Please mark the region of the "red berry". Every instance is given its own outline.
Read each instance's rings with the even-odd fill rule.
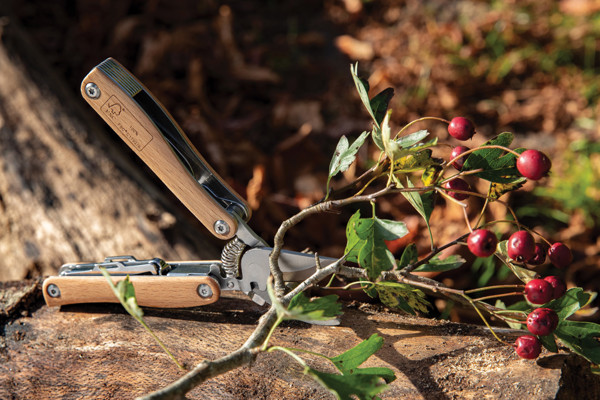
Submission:
[[[521,358],[528,359],[534,359],[538,357],[541,352],[541,344],[539,340],[535,336],[527,335],[523,335],[516,339],[515,344],[516,348],[516,352]]]
[[[529,264],[534,265],[540,265],[544,263],[546,259],[546,256],[547,248],[545,245],[541,244],[535,244],[535,247],[534,256],[526,262]]]
[[[551,161],[545,154],[536,150],[531,150],[531,149],[523,152],[517,160],[516,165],[519,172],[525,177],[532,180],[538,180],[547,175],[551,167]]]
[[[565,282],[560,278],[556,276],[548,276],[543,279],[552,285],[553,291],[552,299],[557,299],[563,296],[565,293],[567,289]]]
[[[475,256],[480,257],[487,257],[491,256],[495,252],[497,244],[497,238],[495,234],[488,230],[484,229],[479,229],[474,231],[468,236],[467,243],[469,249]]]
[[[451,136],[459,140],[464,141],[469,139],[475,134],[475,129],[473,123],[469,120],[463,117],[454,117],[450,122],[448,127],[448,131]]]
[[[526,231],[522,230],[516,232],[512,234],[508,240],[507,245],[507,252],[509,257],[514,260],[518,261],[525,262],[533,258],[535,254],[535,241],[532,235]]]
[[[467,182],[460,178],[455,178],[451,180],[444,183],[443,187],[447,189],[459,190],[464,191],[469,191],[470,187]],[[465,193],[460,193],[449,191],[446,193],[457,200],[464,200],[470,196]]]
[[[537,308],[530,313],[527,318],[527,327],[530,332],[535,335],[544,336],[548,335],[553,332],[556,328],[558,324],[559,320],[558,316],[554,310],[547,308]]]
[[[552,285],[548,282],[542,279],[531,279],[525,286],[524,292],[525,296],[530,303],[535,304],[544,304],[553,299],[553,289]]]
[[[451,153],[450,158],[452,160],[459,156],[463,153],[470,150],[468,147],[464,146],[458,146],[454,147]],[[464,156],[455,160],[452,164],[453,167],[460,171],[462,169],[467,157],[468,156]]]
[[[562,243],[558,242],[552,245],[548,251],[548,256],[553,265],[559,268],[564,268],[571,264],[573,258],[570,249]]]

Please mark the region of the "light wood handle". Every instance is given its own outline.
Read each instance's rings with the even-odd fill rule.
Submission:
[[[170,115],[141,83],[121,65],[113,59],[107,59],[92,70],[83,80],[81,90],[83,97],[104,120],[123,140],[153,171],[193,214],[216,236],[222,239],[233,238],[237,229],[237,220],[200,184],[199,180],[219,193],[212,193],[218,198],[235,199],[234,204],[241,205],[243,219],[249,219],[250,209],[234,190],[226,184],[202,157]],[[164,137],[165,127],[168,127],[170,138]],[[199,161],[195,165],[188,160]],[[202,171],[190,171],[194,169]]]
[[[181,308],[201,306],[213,303],[218,300],[220,293],[220,288],[216,280],[207,276],[173,276],[131,275],[130,280],[134,286],[137,301],[140,306],[163,308]],[[118,299],[104,276],[54,276],[46,279],[43,284],[43,295],[48,306],[58,306],[70,304],[97,303],[119,303]],[[125,278],[125,276],[110,276],[115,283]]]

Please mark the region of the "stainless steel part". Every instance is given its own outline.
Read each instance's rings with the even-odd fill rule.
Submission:
[[[94,99],[98,98],[100,96],[101,92],[97,85],[95,83],[91,82],[87,84],[86,83],[85,90],[86,94],[91,98]]]
[[[161,259],[157,258],[146,260],[137,260],[135,257],[127,255],[128,256],[120,256],[106,257],[103,262],[95,263],[74,263],[64,264],[59,270],[59,276],[78,275],[101,275],[100,268],[105,268],[109,273],[114,275],[141,274],[164,275],[168,272],[170,266]]]
[[[246,247],[245,243],[238,238],[236,237],[224,245],[221,255],[222,270],[225,276],[229,278],[238,276],[240,261],[243,251]]]
[[[46,290],[49,296],[53,298],[57,298],[60,297],[61,293],[60,290],[57,285],[53,284],[49,284]]]

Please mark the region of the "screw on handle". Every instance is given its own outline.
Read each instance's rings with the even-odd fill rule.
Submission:
[[[246,221],[250,218],[250,208],[240,196],[222,180],[198,152],[170,115],[141,83],[119,63],[110,58],[97,66],[84,78],[81,88],[83,97],[92,107],[125,142],[153,171],[193,214],[216,236],[223,239],[230,239],[237,233],[238,219]]]

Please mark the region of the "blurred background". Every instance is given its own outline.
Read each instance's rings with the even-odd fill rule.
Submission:
[[[361,75],[370,80],[371,96],[388,87],[394,88],[392,123],[396,129],[421,116],[468,117],[478,126],[474,146],[506,130],[515,133],[515,145],[546,151],[553,161],[552,176],[506,197],[521,220],[553,241],[564,241],[572,248],[575,259],[568,271],[555,271],[549,266],[540,267],[540,274],[559,274],[571,285],[596,291],[600,286],[600,130],[598,126],[600,90],[600,0],[419,1],[365,0],[222,1],[172,0],[31,0],[5,3],[6,23],[17,23],[29,34],[49,65],[61,76],[78,99],[80,82],[89,70],[107,57],[114,57],[132,71],[164,104],[207,160],[249,203],[255,212],[250,225],[269,242],[282,221],[323,197],[329,160],[341,135],[353,137],[371,128],[368,115],[362,108],[350,74],[350,65],[358,61]],[[307,220],[288,234],[286,245],[299,251],[307,247],[324,255],[340,256],[345,246],[345,223],[352,209]],[[393,248],[399,254],[410,238],[426,253],[428,236],[421,220],[399,195],[378,202],[383,217],[405,220],[412,233]],[[488,260],[470,260],[461,270],[438,277],[454,287],[481,285],[506,279],[506,269]],[[434,233],[440,245],[467,231],[461,211],[441,202],[432,219]],[[360,153],[359,162],[333,184],[342,185],[365,169],[375,155],[372,149]],[[431,122],[417,126],[452,144],[444,125]],[[490,210],[493,218],[506,218],[506,208],[496,206]],[[507,235],[510,227],[499,226],[498,234]],[[593,308],[585,318],[597,318]],[[480,204],[473,200],[474,213]]]

